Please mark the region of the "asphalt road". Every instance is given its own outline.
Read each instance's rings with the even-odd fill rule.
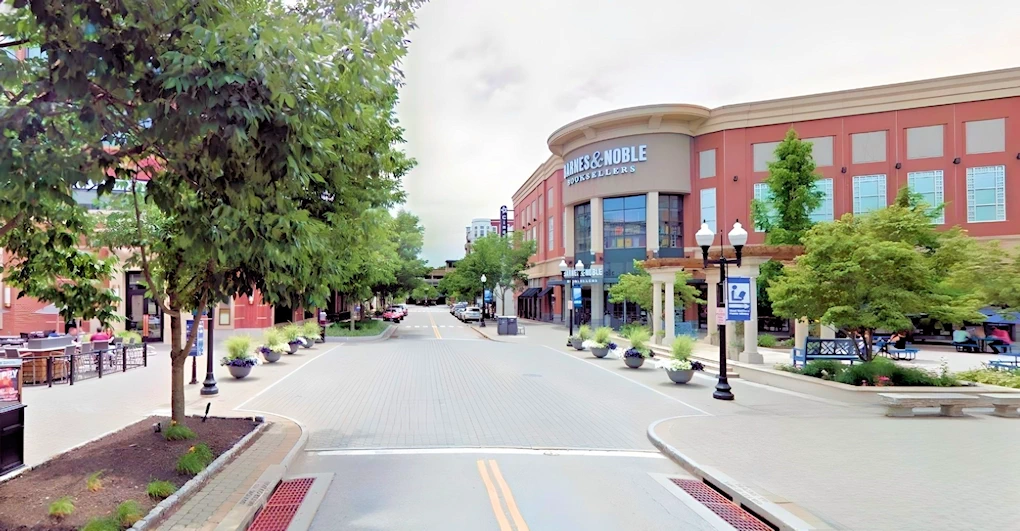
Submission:
[[[245,408],[280,414],[299,420],[310,431],[305,453],[292,465],[289,474],[332,472],[335,478],[311,526],[316,530],[608,530],[717,529],[699,511],[674,493],[665,477],[690,477],[654,450],[644,435],[648,425],[659,418],[702,413],[645,387],[545,346],[491,342],[451,316],[445,307],[414,308],[389,341],[345,346],[315,360],[248,403]]]

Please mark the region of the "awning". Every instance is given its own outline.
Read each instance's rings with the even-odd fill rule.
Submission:
[[[519,298],[532,298],[536,296],[541,289],[542,288],[532,287],[534,288],[529,288],[523,292],[519,296]]]
[[[538,293],[537,297],[540,298],[544,297],[548,294],[553,290],[553,286],[550,286],[543,289]]]
[[[992,307],[987,307],[978,311],[987,316],[987,318],[984,322],[988,324],[1020,324],[1020,312]]]

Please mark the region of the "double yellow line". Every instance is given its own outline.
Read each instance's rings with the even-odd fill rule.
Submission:
[[[488,460],[487,466],[485,460],[478,460],[477,465],[479,473],[485,485],[490,502],[501,531],[530,531],[516,504],[510,489],[503,477],[495,460]],[[495,486],[494,487],[493,477],[506,506],[505,512]],[[507,517],[508,512],[515,526],[512,527]],[[491,467],[491,478],[489,471]]]
[[[442,339],[435,321],[432,315],[432,312],[428,312],[431,325],[437,339]]]

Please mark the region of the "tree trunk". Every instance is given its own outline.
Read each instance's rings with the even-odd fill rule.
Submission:
[[[172,420],[182,424],[185,416],[185,399],[184,368],[188,353],[184,351],[184,340],[181,335],[182,329],[182,319],[179,315],[170,317],[171,329],[171,349],[172,377],[171,404]]]
[[[355,329],[355,313],[356,303],[352,300],[350,304],[350,330],[353,332]]]

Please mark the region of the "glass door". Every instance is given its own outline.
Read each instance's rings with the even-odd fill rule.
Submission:
[[[138,272],[128,272],[126,276],[125,303],[126,301],[125,328],[139,333],[142,337],[144,342],[163,342],[162,312],[155,300],[146,296],[146,291],[142,274]]]

